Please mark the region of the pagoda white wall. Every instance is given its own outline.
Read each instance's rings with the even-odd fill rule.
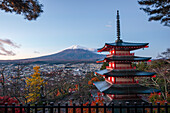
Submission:
[[[118,53],[122,53],[120,54],[125,53],[126,54],[127,52],[127,54],[131,52],[129,51],[116,51],[116,55]]]
[[[114,67],[114,62],[109,62],[109,67]]]
[[[114,77],[108,77],[108,80],[114,82]]]
[[[116,82],[133,82],[133,78],[116,78]]]
[[[113,50],[109,51],[110,54],[112,55],[116,52]]]
[[[131,67],[131,64],[116,64],[116,67]]]

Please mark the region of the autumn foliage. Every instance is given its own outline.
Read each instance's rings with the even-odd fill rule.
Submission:
[[[88,80],[88,84],[91,85],[94,83],[92,82],[99,81],[100,81],[98,77],[93,77],[89,82]]]
[[[92,106],[96,106],[96,102],[98,105],[99,106],[103,106],[104,104],[104,100],[101,94],[99,92],[97,97],[95,97],[95,100],[91,102],[92,103],[87,102],[84,104],[82,105],[85,106],[90,106],[88,105]],[[83,108],[83,113],[89,113],[89,108]],[[96,113],[96,108],[90,108],[91,112],[92,113]],[[98,111],[100,113],[104,113],[104,109],[103,108],[99,108]],[[76,108],[76,113],[81,113],[81,109],[80,108]],[[69,108],[69,113],[73,113],[73,108]],[[70,106],[73,106],[73,103],[71,99],[70,104]],[[109,109],[108,111],[107,109],[107,113],[110,113]]]
[[[157,103],[160,103],[160,105],[164,105],[166,101],[167,102],[169,101],[164,100],[161,95],[160,93],[152,93],[151,95],[150,93],[149,99],[150,103],[151,101],[153,105],[157,105]],[[163,107],[162,109],[161,107],[161,111],[162,113],[165,112]],[[154,112],[157,112],[157,110],[155,107]],[[168,93],[168,98],[170,96]],[[149,110],[150,109],[146,110],[149,111]],[[168,102],[168,104],[169,104],[169,103]]]
[[[1,106],[5,105],[6,102],[8,106],[9,105],[12,105],[14,102],[16,107],[17,106],[19,105],[19,101],[14,97],[5,96],[1,97],[0,95],[0,106],[3,105]],[[15,113],[20,113],[20,108],[15,108]],[[0,113],[4,113],[5,112],[5,108],[1,108],[0,111]],[[8,113],[12,113],[12,109],[10,107],[8,110]],[[24,113],[24,109],[22,109],[22,113]]]
[[[39,71],[40,67],[38,66],[36,66],[32,69],[34,69],[34,74],[32,74],[30,78],[27,78],[26,83],[26,89],[28,92],[27,97],[26,95],[27,101],[28,102],[33,102],[31,103],[37,102],[40,98],[40,94],[41,86],[43,86],[47,83],[45,83],[43,78],[41,78]]]

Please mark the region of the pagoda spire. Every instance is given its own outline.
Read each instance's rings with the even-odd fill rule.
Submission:
[[[117,38],[116,43],[120,43],[123,42],[120,38],[120,25],[119,14],[119,10],[117,10]]]

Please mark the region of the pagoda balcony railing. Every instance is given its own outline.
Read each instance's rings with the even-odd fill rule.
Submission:
[[[169,104],[165,102],[161,106],[159,102],[155,105],[154,105],[151,103],[148,104],[144,103],[139,104],[139,106],[135,101],[134,104],[130,104],[129,102],[124,103],[126,104],[118,103],[111,103],[108,105],[105,103],[101,105],[100,106],[97,102],[94,106],[91,106],[91,104],[85,105],[85,106],[82,104],[73,103],[73,105],[63,104],[63,105],[59,103],[54,105],[53,101],[49,104],[42,103],[44,104],[41,105],[36,105],[38,104],[32,105],[29,104],[25,105],[21,105],[23,104],[18,105],[12,104],[13,105],[8,105],[7,103],[4,105],[0,105],[0,112],[3,113],[32,113],[30,112],[37,113],[84,113],[85,110],[86,112],[87,113],[93,113],[91,112],[100,113],[106,113],[110,112],[115,113],[147,113],[145,112],[153,113],[157,112],[158,113],[169,113],[170,105],[167,105]]]
[[[114,55],[118,55],[119,57],[119,55],[124,56],[134,56],[134,53],[117,53]]]
[[[138,84],[140,82],[136,80],[137,81],[115,81],[115,82],[111,80],[106,79],[104,80],[111,84]],[[126,78],[126,77],[125,76],[125,78]]]
[[[126,69],[137,69],[133,67],[112,67],[106,66],[107,69],[121,69],[119,70],[123,69],[121,70]]]
[[[132,84],[136,84],[140,82],[138,81],[121,81],[117,82],[117,81],[113,84],[130,84],[128,83]]]
[[[110,57],[114,55],[115,56],[134,56],[134,53],[118,53],[114,54],[113,55],[111,54],[105,55],[108,57]]]
[[[113,69],[135,69],[132,67],[116,67]]]

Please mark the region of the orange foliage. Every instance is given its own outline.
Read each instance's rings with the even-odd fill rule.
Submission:
[[[94,84],[92,83],[96,81],[101,81],[97,78],[99,77],[93,77],[89,82],[88,80],[88,84],[90,85]]]
[[[156,93],[151,93],[149,97],[150,102],[151,102],[155,105],[157,105],[157,102],[161,103],[159,104],[162,105],[166,102],[168,101],[164,100],[163,99],[160,94]],[[169,96],[169,95],[168,94],[168,96]]]
[[[1,105],[4,106],[5,104],[6,103],[11,106],[14,102],[15,104],[15,106],[19,106],[19,101],[14,97],[5,96],[3,97],[0,96],[0,107]],[[21,113],[20,108],[15,108],[14,112],[15,110],[15,113],[20,113],[20,111]],[[5,108],[0,108],[0,113],[5,113]],[[11,108],[8,108],[8,113],[13,113]],[[26,113],[24,111],[24,108],[22,108],[22,113]]]
[[[56,96],[60,96],[61,94],[59,90],[57,90],[57,92]]]
[[[164,105],[166,103],[164,102],[168,102],[162,98],[160,93],[155,93],[155,92],[151,94],[150,93],[149,99],[150,103],[151,101],[153,105],[157,105],[157,103],[160,103],[160,105]],[[162,109],[161,107],[161,112],[165,112],[163,107]],[[157,112],[157,108],[154,108],[154,112]],[[149,112],[149,109],[147,109],[147,112]],[[168,96],[169,96],[169,95],[168,94]]]
[[[75,87],[76,87],[75,90],[78,91],[78,87],[79,89],[78,84],[76,84]]]
[[[98,93],[98,97],[95,97],[95,100],[91,102],[93,103],[90,104],[92,106],[96,106],[96,104],[97,102],[99,106],[103,106],[104,105],[103,102],[104,100],[100,93]],[[87,108],[83,108],[83,113],[89,113],[89,109]],[[96,113],[96,108],[89,108],[91,109],[91,113]],[[103,108],[99,108],[98,111],[100,113],[104,113],[104,109]],[[81,113],[81,109],[80,108],[76,108],[76,113]],[[69,108],[68,112],[71,113],[73,113],[73,108]],[[88,106],[89,105],[89,102],[85,102],[87,103],[83,104],[83,106]],[[70,104],[70,106],[73,106],[73,103],[71,99]],[[112,111],[108,111],[107,109],[107,113],[110,113]]]

